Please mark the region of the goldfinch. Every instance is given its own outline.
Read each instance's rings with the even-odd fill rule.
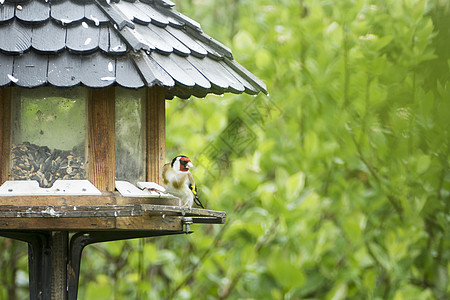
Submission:
[[[191,208],[194,202],[202,208],[204,208],[197,195],[197,189],[192,175],[190,169],[195,167],[187,156],[180,155],[174,158],[171,162],[164,165],[161,170],[161,182],[167,193],[169,193],[179,198],[184,206]]]

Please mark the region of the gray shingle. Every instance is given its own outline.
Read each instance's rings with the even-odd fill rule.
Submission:
[[[51,7],[51,17],[58,22],[64,25],[72,24],[81,21],[84,17],[84,4],[74,1],[65,0],[65,1],[52,2]]]
[[[40,55],[33,52],[30,52],[25,54],[14,57],[14,66],[13,75],[17,80],[16,85],[23,87],[37,87],[43,85],[47,82],[47,75],[48,55]]]
[[[24,22],[34,23],[38,23],[43,22],[48,20],[50,13],[50,6],[48,2],[47,3],[39,1],[30,1],[25,3],[20,6],[20,9],[16,8],[15,16],[20,20]]]
[[[0,23],[7,22],[13,18],[15,14],[15,4],[13,3],[5,3],[2,5],[0,5]]]
[[[86,86],[90,87],[95,88],[107,87],[114,84],[116,79],[115,70],[115,59],[101,54],[101,52],[94,52],[93,54],[87,55],[82,56],[81,65],[81,83]]]
[[[11,77],[13,72],[13,56],[10,56],[3,54],[0,51],[0,86],[8,85],[11,81]]]
[[[32,29],[31,27],[22,24],[18,21],[14,20],[13,22],[2,26],[0,26],[0,36],[2,37],[0,40],[0,50],[8,53],[19,54],[24,52],[29,49],[31,45]]]
[[[53,55],[49,56],[48,71],[48,82],[52,85],[58,87],[71,87],[77,85],[81,82],[81,55],[74,55],[66,51],[57,55]]]
[[[35,49],[41,52],[47,52],[54,53],[59,52],[66,47],[66,28],[59,25],[54,22],[55,21],[48,20],[48,22],[38,26],[34,27],[32,31],[32,42],[31,46]]]
[[[261,92],[268,93],[264,83],[234,60],[230,49],[203,32],[199,23],[173,9],[173,2],[166,0],[116,0],[112,1],[100,0],[63,0],[55,1],[31,0],[18,6],[15,0],[6,0],[0,8],[0,86],[15,85],[26,87],[35,87],[46,84],[61,87],[70,87],[80,84],[94,88],[118,85],[129,88],[158,85],[167,88],[167,99],[176,96],[187,98],[191,96],[203,97],[209,93],[222,94],[226,92],[255,94]]]
[[[74,52],[85,53],[89,53],[95,51],[99,46],[100,27],[94,26],[90,26],[85,22],[68,27],[67,29],[66,44],[67,48],[68,48]]]

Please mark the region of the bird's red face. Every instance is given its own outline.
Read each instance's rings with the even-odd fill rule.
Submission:
[[[180,163],[180,171],[185,172],[189,171],[189,169],[194,167],[189,158],[184,156],[182,156],[179,161]]]

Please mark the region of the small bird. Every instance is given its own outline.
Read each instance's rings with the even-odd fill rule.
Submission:
[[[182,201],[183,205],[191,208],[194,202],[203,209],[204,207],[198,197],[197,188],[190,170],[194,166],[188,157],[183,155],[181,155],[174,158],[171,162],[164,165],[161,170],[161,181],[163,186],[167,192],[177,197]]]

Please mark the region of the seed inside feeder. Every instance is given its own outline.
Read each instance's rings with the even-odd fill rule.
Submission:
[[[39,182],[39,187],[48,188],[52,186],[56,180],[61,179],[65,180],[78,179],[86,179],[86,166],[84,162],[84,157],[75,155],[72,151],[68,151],[56,149],[51,150],[46,146],[40,146],[27,142],[20,144],[12,145],[11,154],[11,180],[35,180]]]

